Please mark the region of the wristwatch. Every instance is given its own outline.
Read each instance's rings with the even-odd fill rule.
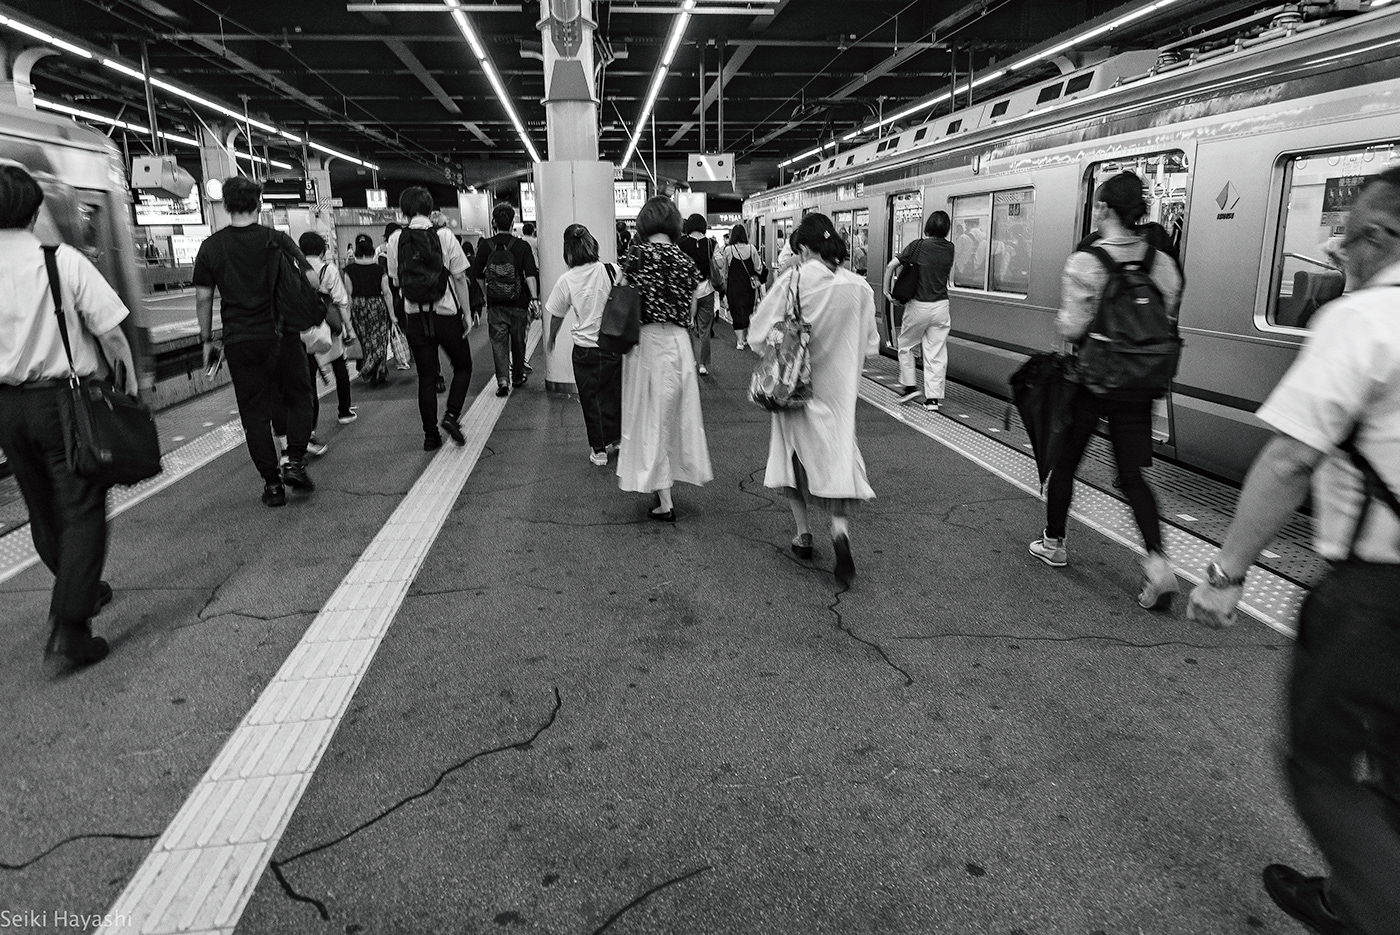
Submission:
[[[1243,586],[1247,573],[1236,576],[1228,576],[1218,562],[1213,560],[1209,564],[1207,568],[1207,581],[1210,587],[1217,589],[1225,589]]]

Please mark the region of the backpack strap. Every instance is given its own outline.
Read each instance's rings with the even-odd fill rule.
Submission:
[[[45,244],[42,248],[49,280],[49,286],[57,317],[60,334],[69,368],[71,381],[76,381],[77,377],[72,353],[69,333],[62,298],[59,275],[56,259],[57,246]]]

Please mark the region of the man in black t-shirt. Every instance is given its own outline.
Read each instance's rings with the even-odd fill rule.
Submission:
[[[538,312],[539,274],[529,243],[510,234],[516,212],[509,203],[500,203],[493,209],[493,226],[497,233],[479,243],[471,268],[471,277],[479,281],[487,302],[488,333],[491,341],[498,396],[507,396],[512,385],[518,387],[525,383],[526,334],[531,314]],[[512,255],[517,279],[514,290],[495,267],[504,265],[491,262],[499,247]],[[514,295],[508,298],[501,297],[504,291],[513,291]]]
[[[286,504],[285,484],[308,491],[315,488],[306,471],[305,459],[312,426],[312,387],[306,361],[306,353],[296,330],[279,329],[272,303],[273,243],[294,258],[299,269],[315,284],[315,275],[295,243],[284,233],[257,224],[262,194],[261,185],[239,176],[224,182],[223,198],[231,223],[203,241],[193,269],[197,313],[206,367],[215,367],[221,354],[228,365],[250,456],[265,483],[262,499],[268,507]],[[285,406],[287,417],[286,466],[280,469],[272,432],[274,406]],[[221,299],[222,342],[212,338],[213,295],[217,287]]]

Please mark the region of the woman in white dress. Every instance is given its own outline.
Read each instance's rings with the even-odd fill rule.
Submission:
[[[628,283],[636,289],[641,299],[640,341],[623,359],[621,444],[617,470],[621,490],[657,493],[658,503],[648,514],[654,520],[674,522],[676,517],[671,489],[676,480],[700,486],[713,478],[702,418],[698,380],[690,335],[702,276],[694,263],[675,243],[681,236],[682,220],[675,203],[659,195],[646,202],[637,219],[637,237],[621,264]]]
[[[812,213],[805,216],[789,240],[801,262],[777,280],[753,316],[749,336],[751,348],[762,355],[773,327],[781,321],[796,298],[811,329],[810,344],[813,396],[803,408],[772,413],[765,486],[785,489],[798,531],[791,548],[799,558],[811,559],[814,547],[807,509],[812,498],[827,501],[831,514],[836,577],[847,584],[856,574],[849,541],[849,508],[853,501],[874,499],[855,434],[855,410],[864,359],[879,351],[873,292],[867,281],[842,266],[848,250],[827,215]]]

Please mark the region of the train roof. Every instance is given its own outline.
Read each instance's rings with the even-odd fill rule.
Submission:
[[[126,185],[122,177],[118,151],[114,143],[102,133],[77,124],[69,117],[0,104],[0,158],[18,162],[36,174],[52,176],[74,186],[102,189],[116,188],[124,190]]]

